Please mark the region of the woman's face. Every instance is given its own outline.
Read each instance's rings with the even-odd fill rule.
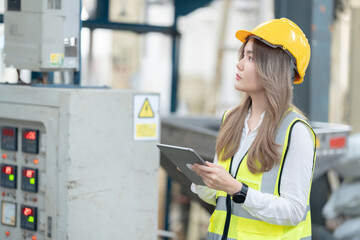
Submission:
[[[261,83],[259,74],[257,73],[253,53],[254,39],[250,39],[247,43],[244,49],[244,56],[236,65],[237,71],[236,76],[235,89],[248,93],[251,97],[252,94],[259,93],[265,91]]]

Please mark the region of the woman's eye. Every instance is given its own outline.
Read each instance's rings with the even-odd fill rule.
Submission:
[[[253,61],[254,58],[249,56],[249,61]]]

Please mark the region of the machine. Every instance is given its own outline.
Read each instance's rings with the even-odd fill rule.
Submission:
[[[62,240],[135,239],[157,239],[158,209],[158,183],[159,153],[156,147],[160,135],[159,95],[155,94],[105,89],[59,88],[0,85],[1,181],[0,189],[1,197],[1,209],[0,239],[27,240]]]
[[[8,66],[13,66],[19,69],[27,69],[40,72],[60,70],[79,70],[79,57],[80,7],[80,0],[35,0],[31,1],[15,0],[5,0],[4,24],[5,28],[5,44],[4,48],[5,58],[5,64]]]

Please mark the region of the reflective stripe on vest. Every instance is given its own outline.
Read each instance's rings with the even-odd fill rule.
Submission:
[[[250,219],[262,221],[260,219],[253,216],[244,209],[241,207],[235,207],[239,205],[237,204],[232,201],[231,204],[232,214],[236,216],[245,218]],[[221,211],[227,211],[226,204],[226,197],[220,196],[217,199],[216,210]],[[302,220],[303,221],[307,220],[306,219],[307,214],[310,210],[310,206],[308,205],[307,204],[306,211]]]
[[[222,239],[222,235],[220,235],[213,233],[208,232],[207,234],[207,238],[205,239],[210,240],[220,240]],[[311,236],[307,237],[306,237],[299,239],[302,240],[311,240]],[[228,238],[226,239],[229,240],[236,240],[238,239]],[[250,239],[244,238],[244,240],[248,240]]]
[[[210,240],[221,240],[222,236],[223,235],[219,235],[215,233],[212,233],[208,232],[207,234],[207,238],[205,239]],[[237,239],[227,238],[227,240],[235,240]]]
[[[306,213],[302,221],[296,226],[284,226],[267,223],[255,217],[250,214],[238,204],[232,201],[228,206],[226,202],[227,192],[218,191],[216,195],[217,199],[217,203],[216,208],[210,219],[208,231],[208,239],[213,239],[217,240],[226,239],[234,239],[238,240],[247,239],[269,239],[284,240],[311,239],[311,220],[309,202],[309,196],[308,199]],[[296,122],[301,122],[308,126],[313,134],[314,147],[315,145],[315,135],[308,123],[304,121],[300,115],[294,111],[290,111],[283,119],[280,125],[275,138],[276,143],[281,146],[279,150],[281,154],[281,159],[280,164],[276,164],[270,171],[253,175],[247,168],[247,152],[240,163],[236,172],[236,179],[247,184],[249,187],[262,192],[272,194],[276,196],[280,196],[280,180],[291,136],[292,128]],[[227,160],[219,162],[223,167],[229,171],[232,160],[227,158]],[[315,155],[314,153],[313,166],[315,166]],[[230,222],[225,223],[228,218]],[[227,230],[225,226],[229,226]]]

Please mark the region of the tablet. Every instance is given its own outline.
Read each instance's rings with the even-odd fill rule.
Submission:
[[[164,155],[174,164],[178,167],[179,167],[181,171],[189,180],[198,185],[205,185],[201,177],[196,174],[191,168],[192,165],[196,163],[204,165],[206,165],[204,160],[200,157],[200,155],[190,148],[181,147],[177,146],[162,144],[157,144],[157,146]]]

